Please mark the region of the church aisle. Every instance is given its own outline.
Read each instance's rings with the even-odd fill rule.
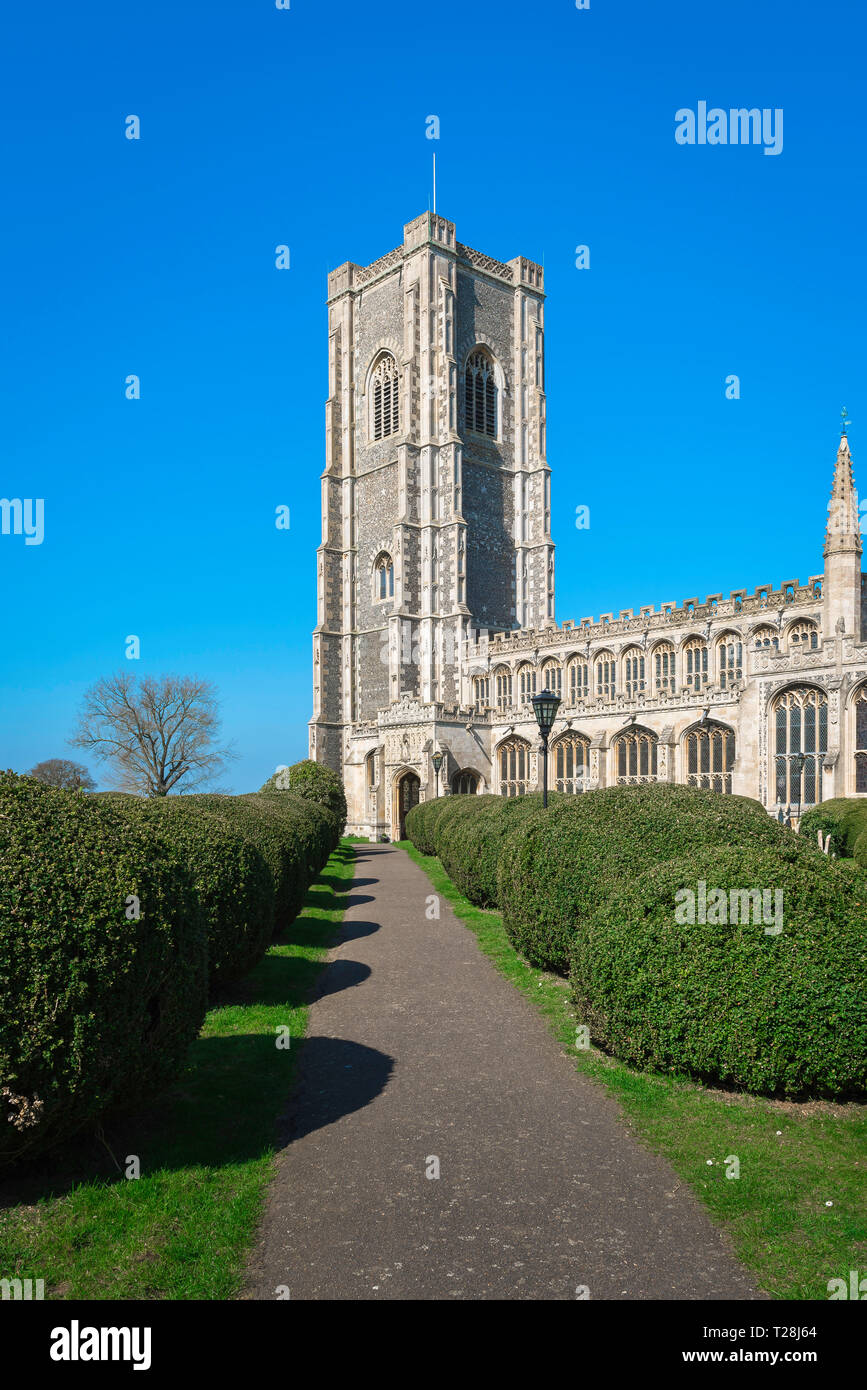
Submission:
[[[245,1298],[331,1299],[574,1299],[583,1285],[593,1300],[763,1298],[697,1201],[664,1160],[645,1151],[631,1136],[614,1101],[575,1070],[537,1014],[488,961],[443,899],[438,921],[425,916],[433,886],[399,847],[358,844],[356,874],[337,944],[320,979],[262,1225],[249,1262]]]

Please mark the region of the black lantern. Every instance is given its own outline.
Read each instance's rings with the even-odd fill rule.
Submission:
[[[443,753],[439,751],[432,754],[432,762],[434,767],[436,778],[436,796],[439,797],[439,777],[440,771],[443,761]]]
[[[543,751],[543,807],[547,808],[548,756],[548,738],[556,717],[559,706],[561,702],[560,697],[546,688],[541,692],[532,697],[532,703],[542,739]]]
[[[806,759],[802,752],[791,756],[791,763],[792,771],[797,778],[797,812],[796,812],[798,828],[800,824],[801,787],[803,771]]]

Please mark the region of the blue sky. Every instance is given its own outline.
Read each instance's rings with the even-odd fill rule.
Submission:
[[[724,6],[573,0],[396,8],[328,0],[292,0],[288,11],[264,0],[161,3],[16,6],[5,18],[0,90],[4,273],[0,317],[0,497],[45,498],[45,541],[0,535],[0,579],[5,619],[0,653],[0,766],[22,771],[44,757],[63,756],[82,693],[97,677],[125,668],[124,637],[141,637],[140,673],[189,672],[212,678],[222,695],[225,733],[238,747],[233,790],[256,788],[277,765],[305,755],[327,382],[326,271],[348,258],[364,264],[400,243],[403,224],[429,206],[431,151],[438,153],[438,211],[456,222],[459,239],[504,260],[521,253],[546,264],[548,425],[559,620],[817,574],[842,405],[849,407],[856,482],[865,403],[864,148],[865,19],[860,6],[736,0]],[[708,106],[783,108],[783,152],[769,156],[760,147],[677,145],[675,111]],[[275,269],[274,247],[290,246],[291,270]],[[141,400],[125,400],[125,378],[140,375]],[[127,115],[141,117],[141,140],[124,138]],[[576,506],[590,505],[590,530],[575,530]],[[427,115],[440,116],[441,140],[425,139]],[[273,526],[278,504],[291,508],[289,531]],[[590,246],[590,269],[575,268],[576,245]],[[740,400],[725,397],[728,375],[740,377]]]

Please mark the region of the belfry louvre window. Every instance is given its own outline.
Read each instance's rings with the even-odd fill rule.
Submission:
[[[710,724],[691,730],[686,737],[686,768],[688,785],[727,794],[732,792],[732,770],[735,754],[735,737],[732,731],[719,725]]]
[[[647,729],[632,728],[619,735],[615,742],[615,755],[616,775],[618,784],[629,784],[655,781],[657,776],[657,736]]]
[[[391,354],[384,354],[377,363],[374,369],[371,382],[373,395],[373,440],[380,440],[399,432],[399,376],[397,364]]]
[[[589,741],[585,736],[570,730],[556,740],[551,749],[554,773],[554,784],[557,791],[565,793],[580,794],[586,789],[586,781],[589,758]]]
[[[493,437],[497,435],[497,391],[493,363],[486,353],[478,351],[472,354],[467,363],[465,378],[465,405],[466,427],[468,431]]]
[[[530,745],[520,738],[512,738],[501,744],[498,750],[498,763],[500,787],[500,794],[505,797],[513,797],[526,795],[528,789]]]
[[[828,745],[828,701],[826,692],[811,688],[797,688],[784,692],[774,704],[775,770],[776,799],[778,804],[814,805],[822,800],[822,764]],[[803,767],[800,771],[794,760],[797,755],[804,755]]]

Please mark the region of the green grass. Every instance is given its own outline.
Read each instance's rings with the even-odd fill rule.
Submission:
[[[242,1282],[245,1256],[254,1237],[272,1167],[278,1120],[286,1102],[307,1021],[307,1000],[344,910],[342,895],[352,883],[354,852],[344,840],[309,893],[302,913],[237,989],[234,997],[211,1009],[179,1082],[146,1111],[114,1120],[102,1136],[47,1158],[43,1167],[3,1186],[0,1200],[0,1277],[43,1278],[46,1299],[228,1299],[237,1294]],[[139,1156],[142,1176],[132,1181],[122,1172],[129,1154]],[[293,1045],[279,1050],[276,1041],[279,1026],[288,1026]]]
[[[847,1276],[851,1268],[867,1276],[867,1106],[785,1103],[706,1088],[690,1081],[635,1071],[595,1050],[576,1051],[576,1019],[565,980],[532,967],[513,950],[498,914],[474,907],[455,887],[436,858],[421,856],[410,842],[400,844],[429,877],[434,887],[473,933],[498,970],[531,1000],[581,1072],[608,1088],[618,1100],[641,1142],[663,1155],[727,1233],[739,1258],[754,1271],[759,1285],[775,1299],[828,1299],[827,1280]],[[740,1178],[727,1179],[725,1159],[733,1155],[740,1161]]]

